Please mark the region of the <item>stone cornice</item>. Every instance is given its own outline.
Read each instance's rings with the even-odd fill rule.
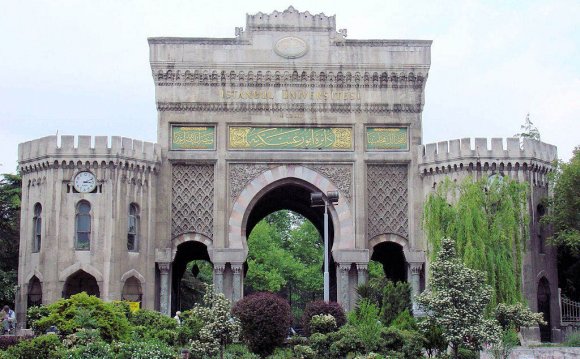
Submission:
[[[296,112],[318,112],[341,113],[360,112],[369,113],[420,113],[422,110],[422,104],[397,104],[375,103],[364,104],[356,103],[281,103],[259,102],[241,102],[235,103],[213,102],[157,102],[157,107],[158,111],[190,112],[198,111],[219,112],[281,112],[285,111]]]
[[[305,71],[277,71],[263,70],[250,71],[191,69],[153,69],[152,74],[157,86],[185,86],[189,85],[204,86],[267,87],[312,87],[335,88],[405,88],[422,89],[426,81],[426,75],[421,72],[407,71],[393,71],[383,70],[361,72],[357,71]]]

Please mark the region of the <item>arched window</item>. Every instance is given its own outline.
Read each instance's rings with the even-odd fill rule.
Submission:
[[[128,219],[127,242],[127,249],[130,251],[138,251],[139,221],[139,209],[136,204],[132,203],[129,207]]]
[[[78,250],[90,250],[91,219],[91,206],[89,202],[85,201],[80,201],[77,205],[76,211],[75,224],[76,228],[75,249]]]
[[[29,282],[28,286],[28,290],[27,307],[29,308],[34,306],[38,306],[42,305],[42,286],[40,280],[34,275]]]
[[[39,252],[41,245],[41,236],[42,220],[41,216],[42,212],[42,207],[40,203],[36,203],[34,207],[33,228],[32,252]]]
[[[142,291],[141,284],[136,277],[133,276],[125,281],[122,292],[121,298],[123,301],[138,302],[140,303],[142,300]]]

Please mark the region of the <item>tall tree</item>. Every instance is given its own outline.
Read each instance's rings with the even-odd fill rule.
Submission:
[[[16,284],[16,275],[18,264],[20,213],[21,193],[21,176],[13,174],[3,174],[0,180],[0,304],[13,304],[14,298],[14,287]]]
[[[521,270],[523,250],[527,236],[528,219],[527,210],[527,190],[524,184],[495,175],[485,180],[474,181],[471,177],[458,184],[448,179],[438,185],[437,191],[429,195],[424,207],[424,227],[432,250],[431,257],[435,258],[441,246],[441,238],[454,238],[458,255],[468,267],[487,273],[487,283],[494,289],[490,303],[492,307],[501,302],[508,303],[515,303],[523,300],[521,288]]]
[[[541,139],[540,132],[530,119],[530,115],[529,112],[526,116],[525,121],[523,125],[521,125],[521,132],[514,135],[514,137],[523,138],[528,138],[540,141]]]

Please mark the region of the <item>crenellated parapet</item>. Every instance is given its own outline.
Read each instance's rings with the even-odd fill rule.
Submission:
[[[287,31],[291,30],[324,31],[336,31],[336,16],[327,16],[323,13],[315,14],[311,14],[307,11],[302,13],[291,6],[282,12],[274,11],[271,13],[265,13],[259,12],[253,15],[247,14],[246,19],[246,31]]]
[[[144,171],[156,171],[161,162],[161,150],[158,144],[116,136],[110,137],[110,145],[108,136],[77,136],[75,142],[75,136],[60,135],[60,145],[56,135],[52,135],[19,144],[18,156],[20,169],[23,174],[30,172],[56,167],[71,168],[124,167]]]
[[[519,171],[530,172],[534,174],[533,181],[541,185],[545,183],[545,174],[552,170],[552,164],[557,158],[557,147],[540,141],[524,138],[520,142],[520,138],[507,138],[504,147],[504,138],[492,138],[490,147],[486,138],[475,138],[473,148],[471,138],[465,138],[423,145],[419,146],[418,157],[419,170],[422,176],[428,176],[461,172],[466,171],[471,172],[475,171],[479,172],[504,173],[515,174]]]

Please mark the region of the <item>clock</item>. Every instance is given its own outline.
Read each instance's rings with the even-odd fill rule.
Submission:
[[[83,171],[76,174],[74,178],[74,187],[78,192],[85,193],[90,193],[96,188],[97,182],[95,175],[91,172],[87,171]]]

